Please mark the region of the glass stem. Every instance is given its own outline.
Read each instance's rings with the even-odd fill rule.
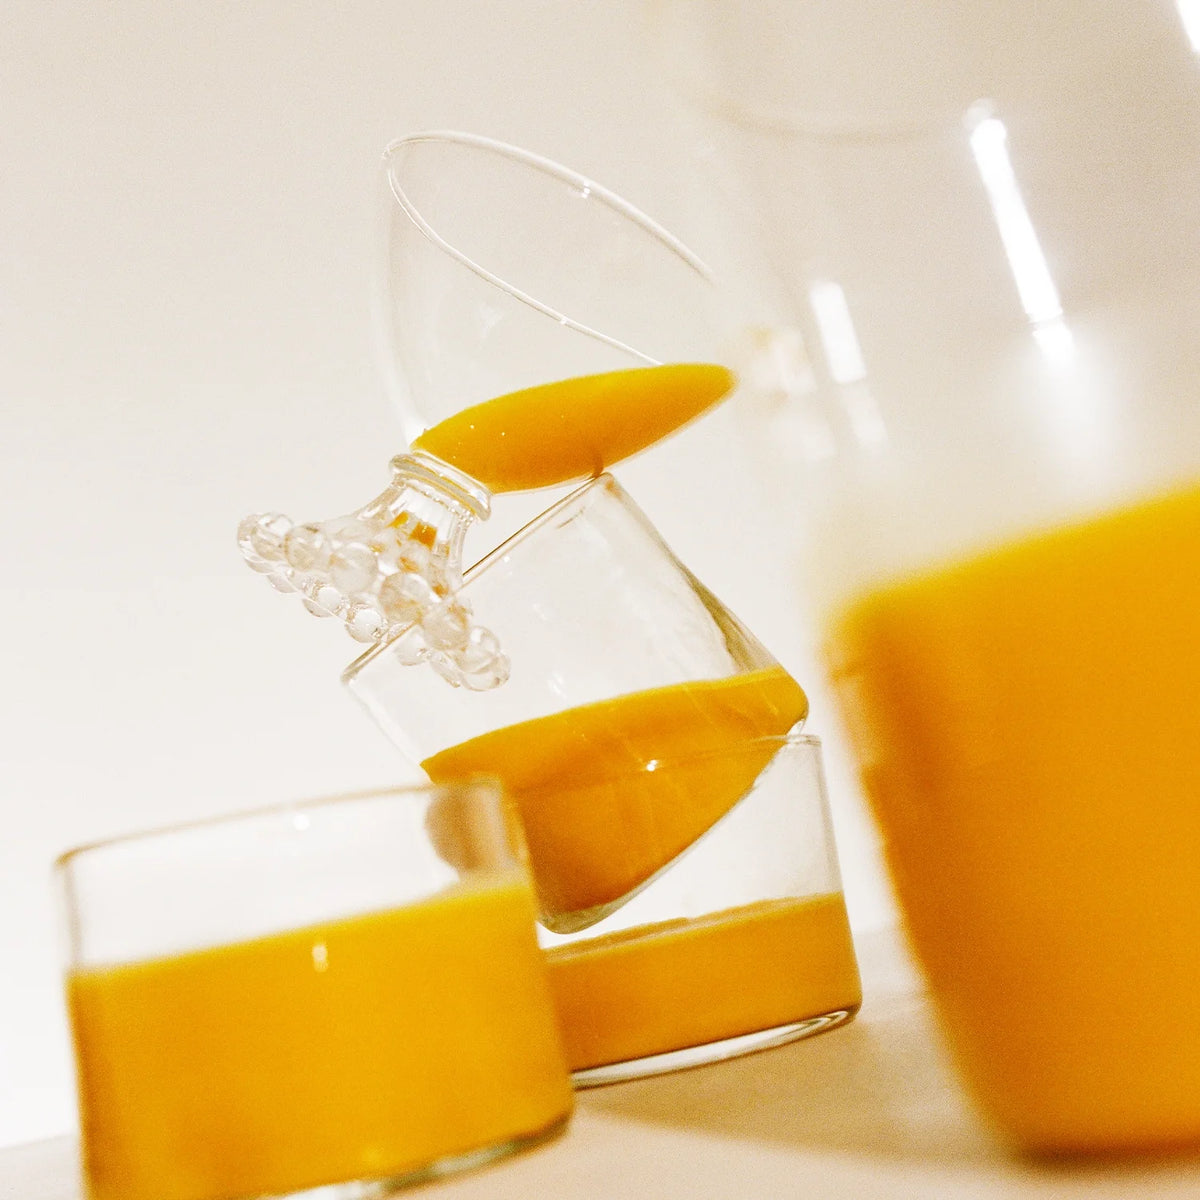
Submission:
[[[490,493],[476,481],[425,453],[397,455],[391,462],[392,480],[384,491],[349,515],[297,525],[281,513],[261,513],[246,518],[239,529],[239,544],[246,562],[282,592],[296,592],[313,615],[341,618],[351,636],[364,644],[383,640],[439,611],[461,584],[463,547],[467,529],[490,515]],[[438,647],[443,640],[434,637],[428,643]]]

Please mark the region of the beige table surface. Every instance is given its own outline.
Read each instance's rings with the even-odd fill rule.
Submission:
[[[411,1193],[446,1200],[673,1200],[774,1200],[793,1196],[807,1200],[982,1200],[1093,1197],[1151,1200],[1200,1196],[1200,1158],[1159,1163],[1046,1167],[1012,1157],[976,1119],[953,1080],[918,983],[893,933],[859,939],[866,1001],[854,1023],[813,1039],[704,1068],[581,1092],[576,1116],[567,1134],[549,1146]],[[79,1200],[74,1140],[63,1138],[0,1151],[0,1200]]]

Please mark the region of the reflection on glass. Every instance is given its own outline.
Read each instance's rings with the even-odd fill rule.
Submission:
[[[1034,325],[1032,332],[1035,341],[1046,358],[1054,365],[1065,365],[1073,359],[1075,348],[1074,336],[1064,320],[1060,317],[1046,322]]]
[[[757,419],[753,427],[767,430],[771,447],[764,460],[769,464],[779,461],[811,464],[830,459],[837,453],[835,438],[826,413],[814,401],[819,393],[818,384],[800,332],[795,326],[760,327],[751,332],[750,348],[746,356],[746,398],[757,410]]]
[[[1176,0],[1176,5],[1186,35],[1193,50],[1200,54],[1200,2],[1196,0]]]
[[[1070,332],[1063,322],[1063,311],[1058,291],[1019,187],[1007,148],[1007,128],[986,103],[981,102],[970,109],[966,118],[970,133],[970,146],[992,210],[1023,308],[1035,330],[1057,325],[1055,332],[1039,342],[1053,357],[1070,351]]]
[[[867,449],[878,448],[887,442],[887,431],[878,404],[866,382],[867,370],[856,330],[852,319],[844,290],[839,283],[829,280],[816,280],[809,287],[809,299],[831,379],[842,388],[840,400],[852,433],[858,444]]]

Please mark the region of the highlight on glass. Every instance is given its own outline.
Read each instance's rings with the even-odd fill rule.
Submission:
[[[467,571],[453,604],[465,604],[503,640],[512,661],[506,686],[478,694],[445,687],[432,672],[408,670],[417,652],[412,629],[369,651],[347,669],[343,680],[380,728],[437,782],[482,773],[501,779],[516,805],[527,837],[542,923],[563,933],[593,924],[624,903],[734,805],[758,772],[746,758],[734,769],[693,776],[650,766],[786,733],[803,722],[809,707],[805,692],[761,643],[682,565],[619,483],[605,474],[557,503]]]
[[[599,924],[566,937],[542,930],[552,988],[576,1087],[594,1086],[695,1066],[777,1046],[839,1026],[853,1017],[861,1002],[861,987],[831,830],[819,739],[799,733],[734,739],[636,766],[617,766],[603,785],[612,792],[636,795],[650,787],[681,796],[720,788],[738,797],[734,806],[631,900]],[[596,790],[595,780],[580,786],[584,799]]]

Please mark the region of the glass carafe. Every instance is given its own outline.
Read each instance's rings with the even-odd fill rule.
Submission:
[[[422,647],[416,627],[374,647],[347,668],[343,680],[381,729],[436,781],[483,775],[501,778],[516,804],[530,851],[543,924],[561,933],[586,928],[624,904],[736,804],[771,757],[719,753],[747,741],[781,737],[805,719],[808,697],[761,643],[680,563],[627,493],[605,474],[558,502],[468,570],[458,591],[438,611],[436,624],[479,631],[466,653],[504,647],[504,686],[478,690],[446,687],[442,660],[430,659],[431,670],[413,671]],[[661,764],[693,759],[708,752],[694,770],[659,770]]]
[[[663,7],[671,63],[733,182],[728,209],[756,233],[785,301],[770,353],[777,368],[751,419],[795,523],[805,587],[906,922],[967,1084],[1001,1131],[1042,1152],[1142,1149],[1200,1141],[1200,700],[1200,402],[1200,223],[1200,9],[1188,0],[1018,2],[996,5],[704,1]]]
[[[473,525],[491,514],[494,495],[577,484],[657,442],[720,402],[735,385],[719,293],[705,264],[670,233],[626,201],[580,174],[522,149],[472,134],[433,131],[401,138],[385,151],[381,181],[384,235],[380,313],[387,371],[400,408],[408,449],[391,460],[391,481],[385,490],[346,516],[298,525],[279,513],[255,514],[244,521],[238,536],[247,561],[282,591],[297,593],[311,613],[340,618],[354,639],[374,643],[427,618],[461,581],[464,537]],[[432,625],[425,632],[429,652],[456,662],[463,647],[446,643]],[[496,685],[494,673],[462,668],[457,680],[478,689]]]

